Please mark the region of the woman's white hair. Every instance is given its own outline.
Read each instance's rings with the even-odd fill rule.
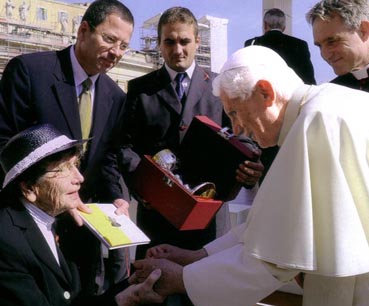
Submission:
[[[219,75],[213,80],[213,94],[219,97],[222,91],[231,99],[238,98],[244,100],[250,97],[258,80],[266,80],[270,82],[275,90],[278,96],[284,99],[289,99],[296,88],[304,83],[301,79],[286,63],[278,54],[269,48],[253,45],[239,50],[232,54],[223,66]]]

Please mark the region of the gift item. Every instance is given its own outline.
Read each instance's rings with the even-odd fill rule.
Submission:
[[[202,229],[206,228],[223,203],[221,200],[217,200],[194,195],[169,171],[160,167],[150,156],[145,154],[135,172],[134,181],[135,191],[141,197],[147,201],[151,209],[155,209],[174,226],[181,230],[187,230]]]
[[[187,182],[193,185],[197,185],[203,182],[213,182],[216,187],[216,194],[215,198],[225,201],[229,201],[234,199],[240,191],[241,184],[236,181],[236,170],[240,164],[247,160],[256,161],[259,159],[261,152],[258,146],[249,138],[243,136],[238,137],[229,132],[229,128],[222,128],[212,120],[205,116],[196,116],[192,121],[181,143],[180,150],[177,154],[182,177]]]
[[[179,230],[192,230],[206,228],[213,218],[223,203],[236,197],[242,185],[235,180],[237,167],[246,160],[251,160],[255,161],[259,158],[260,152],[259,148],[249,139],[242,141],[221,127],[205,116],[198,116],[193,119],[181,144],[179,152],[172,152],[166,148],[153,156],[144,155],[133,176],[134,192],[147,202],[151,208],[156,210]]]
[[[181,177],[180,173],[175,174],[173,171],[175,171],[177,167],[177,158],[173,152],[168,149],[164,149],[153,156],[152,158],[163,170],[167,170],[175,178],[177,182],[185,187],[192,195],[196,195],[207,198],[213,198],[216,193],[216,187],[214,183],[208,182],[204,182],[192,187],[189,184],[185,183]]]

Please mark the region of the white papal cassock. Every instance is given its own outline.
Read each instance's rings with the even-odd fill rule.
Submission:
[[[306,272],[304,288],[304,306],[324,306],[369,305],[369,241],[369,94],[332,84],[318,86],[304,85],[297,90],[288,104],[279,140],[280,150],[257,195],[246,223],[205,247],[210,256],[184,268],[184,280],[187,292],[196,306],[243,306],[252,305],[278,288],[300,271]]]

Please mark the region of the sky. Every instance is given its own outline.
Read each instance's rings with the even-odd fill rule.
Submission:
[[[156,15],[173,6],[183,6],[189,8],[198,19],[206,15],[228,19],[228,55],[243,47],[244,41],[255,36],[262,35],[262,0],[121,0],[131,11],[135,19],[135,28],[130,45],[132,49],[140,50],[140,28],[143,22]],[[335,77],[333,71],[329,65],[322,60],[318,48],[314,46],[311,26],[307,22],[305,18],[306,13],[318,0],[299,0],[293,1],[292,10],[292,35],[304,40],[308,43],[315,72],[315,77],[318,84],[329,81]],[[74,3],[81,3],[81,0],[64,0],[65,2]]]

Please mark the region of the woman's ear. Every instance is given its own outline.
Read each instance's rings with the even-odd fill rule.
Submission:
[[[265,80],[259,80],[256,84],[256,88],[258,89],[260,94],[263,96],[266,107],[268,107],[272,105],[275,99],[275,92],[272,85],[269,81]]]
[[[25,182],[21,182],[20,185],[21,191],[24,197],[31,203],[35,203],[37,196],[32,187],[27,185]]]

